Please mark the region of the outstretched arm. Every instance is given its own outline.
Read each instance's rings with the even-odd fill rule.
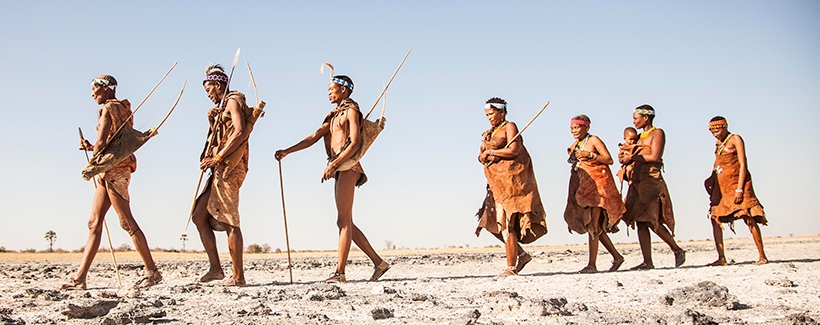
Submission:
[[[277,150],[274,155],[275,159],[280,160],[289,154],[298,151],[302,150],[311,146],[317,142],[317,141],[329,133],[329,122],[325,122],[313,133],[309,135],[305,138],[296,144],[286,149]]]

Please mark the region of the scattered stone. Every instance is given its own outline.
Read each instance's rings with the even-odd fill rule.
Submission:
[[[0,324],[7,325],[24,325],[26,324],[25,320],[12,318],[11,315],[14,311],[10,308],[0,308]]]
[[[157,318],[161,318],[166,316],[166,312],[156,307],[154,302],[141,302],[139,303],[134,303],[124,304],[113,310],[110,313],[101,323],[104,325],[126,324],[135,323],[154,323]]]
[[[574,303],[570,303],[565,306],[565,310],[571,313],[576,312],[584,312],[589,311],[589,307],[586,304],[577,302],[572,302]]]
[[[457,324],[470,325],[476,325],[478,319],[481,315],[481,314],[478,309],[473,309],[461,317],[456,323]]]
[[[566,298],[562,297],[558,298],[550,298],[544,301],[544,308],[545,310],[543,316],[554,315],[569,316],[573,314],[566,309],[567,302]]]
[[[137,298],[140,296],[141,292],[139,288],[131,287],[126,287],[117,292],[120,297],[132,298]]]
[[[327,315],[323,314],[308,314],[310,315],[305,315],[310,319],[316,321],[327,322],[325,321],[330,321],[330,319]]]
[[[517,292],[500,290],[498,291],[493,291],[488,293],[487,296],[490,297],[502,297],[515,298],[519,296]]]
[[[205,291],[200,284],[196,283],[190,283],[185,285],[179,286],[173,286],[169,288],[171,293],[179,294],[190,293],[204,293]]]
[[[384,285],[380,284],[378,284],[371,288],[371,293],[375,295],[376,294],[381,294],[385,293],[384,290],[385,289]]]
[[[623,283],[619,282],[621,281],[616,281],[615,284],[616,287],[622,287],[624,286]]]
[[[106,315],[108,314],[110,310],[118,305],[120,301],[114,300],[101,300],[91,303],[93,304],[82,306],[70,303],[65,307],[68,308],[60,312],[69,318],[90,319]]]
[[[68,294],[61,293],[60,291],[54,290],[50,290],[35,288],[26,289],[26,293],[33,299],[40,297],[45,300],[54,301],[60,301],[68,297]]]
[[[273,314],[273,311],[268,307],[263,304],[260,303],[260,304],[252,308],[248,315],[253,316],[265,316]]]
[[[97,294],[98,298],[107,299],[118,299],[119,297],[117,294],[117,293],[109,291],[104,291]]]
[[[662,302],[667,305],[686,303],[697,303],[695,304],[711,307],[723,307],[729,310],[737,310],[743,307],[738,301],[736,296],[729,294],[728,289],[718,285],[710,281],[703,281],[694,286],[690,286],[678,288],[671,291],[662,297]]]
[[[654,279],[650,280],[651,285],[652,284],[661,285],[664,283],[662,280],[658,279]]]
[[[768,286],[787,287],[796,287],[797,285],[792,281],[788,279],[784,278],[782,279],[771,279],[765,280],[765,284],[770,285]]]
[[[674,318],[666,324],[683,325],[718,325],[719,323],[715,322],[712,317],[708,316],[697,311],[691,309],[687,309],[681,314]]]
[[[309,288],[306,294],[311,301],[336,300],[346,296],[346,293],[339,287],[335,285],[327,284],[319,283],[321,284],[315,284]]]
[[[820,324],[820,323],[807,315],[807,313],[796,313],[788,316],[781,320],[780,324],[787,325],[816,325]]]
[[[394,317],[392,310],[382,307],[377,307],[369,312],[370,316],[375,320],[385,319]]]
[[[415,293],[413,293],[410,297],[411,300],[414,301],[425,301],[429,299],[429,298],[431,298],[426,295]]]

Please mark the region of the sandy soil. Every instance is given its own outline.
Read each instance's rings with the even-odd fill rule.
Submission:
[[[229,324],[588,324],[817,324],[820,314],[820,237],[795,238],[771,238],[764,240],[771,264],[754,266],[758,253],[750,240],[727,240],[727,255],[734,263],[725,267],[703,267],[717,257],[713,245],[709,241],[680,243],[687,252],[687,261],[682,268],[673,268],[673,255],[663,243],[653,243],[656,270],[626,271],[641,261],[637,244],[617,245],[626,260],[621,271],[609,273],[576,274],[587,262],[586,246],[548,247],[528,247],[534,258],[519,277],[496,278],[505,265],[503,252],[498,248],[379,252],[394,266],[378,283],[365,282],[373,270],[370,262],[358,252],[352,253],[347,271],[348,283],[336,285],[315,284],[334,270],[335,252],[293,253],[293,284],[289,284],[285,254],[264,254],[246,255],[246,275],[249,285],[243,288],[223,288],[214,283],[198,284],[195,280],[208,269],[204,254],[176,253],[154,253],[165,279],[160,285],[140,291],[118,288],[109,253],[99,253],[88,279],[89,291],[54,291],[75,272],[80,254],[46,254],[0,253],[0,324],[111,324],[134,323]],[[129,285],[138,280],[143,268],[134,252],[118,254],[124,284]],[[607,270],[611,260],[604,251],[598,258],[598,270]],[[224,256],[223,266],[230,271],[229,260]]]

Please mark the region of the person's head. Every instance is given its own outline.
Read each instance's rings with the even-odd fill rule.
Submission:
[[[574,138],[580,140],[587,136],[590,127],[591,121],[589,117],[583,114],[575,116],[571,119],[570,130]]]
[[[632,127],[628,127],[624,129],[624,140],[626,145],[632,145],[636,143],[637,143],[639,137],[638,133],[636,129]]]
[[[354,85],[351,78],[345,75],[335,75],[328,83],[328,98],[331,103],[337,104],[341,102],[341,101],[350,97],[354,89]]]
[[[710,120],[709,125],[709,129],[713,136],[719,140],[724,140],[729,133],[728,128],[728,122],[724,117],[720,116],[715,116]]]
[[[116,88],[118,84],[116,80],[112,75],[104,74],[92,80],[91,87],[92,93],[92,97],[98,105],[104,104],[107,100],[116,98]]]
[[[203,85],[209,99],[216,104],[219,103],[226,92],[228,85],[229,78],[222,66],[218,64],[211,64],[206,69],[206,76],[203,81]]]
[[[633,123],[636,128],[652,127],[656,112],[655,110],[651,105],[644,104],[636,108],[633,113]]]
[[[485,103],[485,114],[489,121],[492,126],[498,126],[506,120],[507,108],[507,102],[503,99],[498,97],[494,97],[489,99]]]

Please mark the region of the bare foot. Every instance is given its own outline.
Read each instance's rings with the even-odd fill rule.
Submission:
[[[346,279],[345,274],[342,273],[334,272],[330,277],[324,280],[323,280],[319,282],[328,283],[345,283]]]
[[[619,258],[621,259],[614,259],[612,263],[612,265],[608,271],[608,272],[612,272],[617,271],[624,262],[626,260],[622,257]]]
[[[70,278],[69,282],[62,285],[61,284],[60,290],[87,290],[85,281],[80,281],[73,278]]]
[[[515,272],[514,267],[509,267],[502,272],[503,273],[498,274],[498,276],[499,278],[512,276],[516,276],[519,275]]]
[[[634,267],[630,268],[630,270],[647,270],[654,269],[654,265],[651,265],[644,262]]]
[[[367,281],[372,282],[377,281],[380,277],[390,269],[391,265],[384,261],[382,261],[379,265],[374,267],[374,272],[370,279]]]
[[[145,277],[139,280],[134,284],[134,288],[145,288],[153,286],[158,284],[164,279],[158,271],[154,271],[152,272],[147,272]]]
[[[246,283],[244,279],[235,279],[231,277],[226,279],[220,283],[220,286],[227,287],[245,287]]]
[[[685,261],[685,251],[681,249],[681,250],[674,252],[675,262],[675,267],[680,267]]]
[[[208,282],[216,280],[220,280],[224,279],[224,272],[220,270],[218,271],[211,270],[199,279],[199,282]]]
[[[707,266],[727,266],[728,264],[726,260],[725,259],[719,258],[719,259],[711,263],[707,264]]]
[[[754,265],[759,265],[768,264],[769,262],[767,258],[761,258],[756,262],[755,261]]]
[[[587,266],[584,268],[577,272],[583,274],[597,273],[597,268],[594,266]]]
[[[515,269],[515,273],[520,273],[526,265],[527,264],[532,260],[532,256],[528,253],[525,252],[524,255],[519,257]]]

